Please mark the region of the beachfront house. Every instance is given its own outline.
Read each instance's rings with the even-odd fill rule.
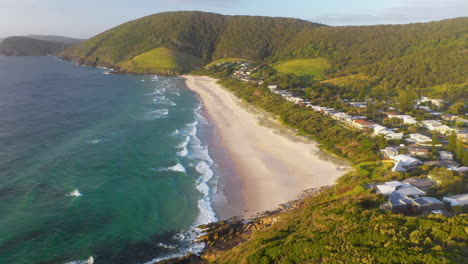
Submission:
[[[436,184],[436,182],[428,178],[410,178],[403,180],[402,183],[410,184],[411,186],[416,187],[424,191],[428,191],[430,188]]]
[[[349,118],[351,117],[347,114],[342,112],[337,112],[332,115],[332,118],[339,121],[344,122]]]
[[[372,127],[376,124],[375,123],[366,121],[367,120],[359,119],[353,121],[352,126],[357,128],[359,129],[363,129],[374,128]]]
[[[396,193],[403,195],[409,196],[418,197],[422,195],[426,195],[426,192],[422,190],[417,187],[411,186],[411,184],[406,183],[398,181],[390,181],[383,183],[375,184],[375,190],[380,194],[386,195],[390,195]]]
[[[394,166],[391,171],[398,172],[405,172],[413,170],[423,163],[419,160],[411,156],[401,154],[390,158],[394,160]]]
[[[393,147],[386,147],[386,148],[381,150],[382,153],[385,158],[391,158],[397,156],[399,153],[398,149],[397,149]]]
[[[433,197],[409,197],[409,196],[397,193],[393,193],[395,194],[390,195],[388,204],[394,213],[405,213],[409,212],[418,213],[425,213],[437,210],[444,210],[446,205],[441,201]]]
[[[392,131],[388,131],[388,133],[386,133],[384,137],[388,140],[399,140],[403,139],[404,133],[396,133]]]
[[[379,184],[375,184],[375,189],[378,194],[387,195],[389,195],[400,189],[405,188],[412,187],[408,184],[407,184],[397,181],[390,181],[383,183]]]
[[[468,205],[468,193],[466,194],[462,194],[449,196],[443,197],[443,199],[442,200],[447,203],[451,206],[463,206]]]

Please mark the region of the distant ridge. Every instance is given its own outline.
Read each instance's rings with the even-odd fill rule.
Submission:
[[[8,56],[33,56],[54,55],[70,45],[62,43],[48,41],[25,37],[9,37],[5,39],[0,44],[0,54]]]
[[[14,36],[3,39],[0,39],[0,55],[13,56],[31,56],[52,55],[56,55],[64,49],[73,45],[77,45],[85,40],[79,39],[71,38],[60,36],[36,35],[28,35],[26,36]]]
[[[61,43],[73,45],[78,44],[86,40],[87,39],[80,39],[65,37],[61,36],[49,35],[27,35],[23,37],[25,37],[48,41]]]

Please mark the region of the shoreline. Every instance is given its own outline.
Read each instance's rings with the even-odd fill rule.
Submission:
[[[213,207],[221,220],[233,216],[244,218],[249,218],[261,212],[277,209],[281,204],[297,199],[305,189],[333,185],[336,180],[348,171],[337,170],[345,160],[334,159],[318,148],[316,143],[309,140],[293,140],[300,138],[293,135],[292,130],[281,125],[251,105],[241,105],[241,100],[229,91],[217,84],[217,80],[207,77],[183,75],[187,88],[195,92],[199,97],[203,105],[202,112],[209,122],[212,129],[208,133],[209,151],[218,166],[217,172],[221,172],[218,187],[218,192],[222,192],[226,199],[225,204],[213,200]]]

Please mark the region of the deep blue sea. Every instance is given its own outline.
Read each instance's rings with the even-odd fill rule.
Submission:
[[[62,264],[94,257],[94,263],[145,263],[154,259],[199,250],[190,241],[193,235],[191,231],[196,225],[216,220],[210,202],[211,191],[206,182],[213,180],[212,161],[198,131],[208,124],[200,114],[200,102],[196,95],[186,88],[183,79],[172,77],[114,75],[103,69],[79,66],[53,57],[0,57],[0,263],[29,264]]]

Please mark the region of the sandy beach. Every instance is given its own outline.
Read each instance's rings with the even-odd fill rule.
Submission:
[[[292,140],[271,128],[259,124],[260,116],[242,107],[239,99],[230,92],[216,83],[215,79],[197,76],[183,76],[186,80],[186,85],[200,96],[203,103],[205,114],[214,128],[212,142],[209,146],[210,152],[219,166],[228,166],[231,173],[224,175],[222,190],[233,212],[244,217],[251,216],[258,212],[277,208],[279,204],[296,199],[301,192],[308,188],[330,185],[346,172],[337,169],[338,165],[328,159],[323,159],[320,154],[321,152],[313,142],[304,142]]]

